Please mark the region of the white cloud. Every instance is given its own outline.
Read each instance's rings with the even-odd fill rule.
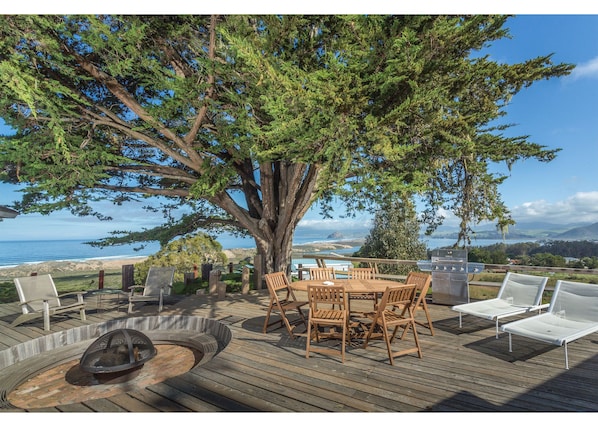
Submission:
[[[596,57],[587,62],[583,63],[577,65],[571,73],[571,78],[576,79],[587,77],[588,78],[598,78],[598,57]]]
[[[585,223],[591,223],[598,222],[598,191],[592,192],[579,192],[564,200],[550,203],[544,200],[539,200],[528,202],[512,208],[512,215],[516,222],[540,221],[558,224]]]

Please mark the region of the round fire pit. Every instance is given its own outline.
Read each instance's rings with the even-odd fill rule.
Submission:
[[[214,359],[232,341],[232,333],[228,326],[216,320],[199,316],[169,315],[165,316],[150,316],[114,319],[103,322],[85,325],[41,336],[0,351],[0,410],[9,409],[49,408],[83,402],[93,399],[103,399],[138,390],[160,383],[170,378],[200,369]],[[108,332],[127,328],[143,332],[156,347],[156,355],[128,373],[116,372],[113,378],[107,378],[105,374],[86,372],[79,366],[83,352],[90,352],[90,344]]]
[[[85,371],[95,374],[106,374],[125,373],[140,367],[146,362],[154,357],[157,352],[152,342],[145,334],[133,329],[116,329],[101,336],[89,346],[80,359],[80,368]]]

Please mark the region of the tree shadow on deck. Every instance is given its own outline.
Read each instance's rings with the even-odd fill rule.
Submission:
[[[598,354],[567,370],[559,370],[553,366],[547,366],[546,369],[554,370],[554,376],[550,379],[537,386],[533,387],[501,405],[494,404],[467,391],[462,391],[449,398],[431,407],[430,410],[436,411],[493,412],[593,412],[598,411],[598,389],[595,385],[595,373],[598,369]]]

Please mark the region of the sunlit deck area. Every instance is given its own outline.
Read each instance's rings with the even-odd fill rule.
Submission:
[[[208,363],[146,387],[131,387],[118,395],[96,398],[87,389],[81,401],[69,404],[30,409],[16,406],[2,411],[93,412],[217,412],[221,411],[284,412],[411,412],[434,411],[450,412],[593,411],[598,410],[598,341],[594,334],[569,344],[569,370],[565,370],[563,349],[513,336],[513,353],[509,353],[507,335],[496,339],[493,322],[466,316],[460,329],[458,316],[449,306],[429,304],[436,332],[434,337],[423,327],[418,328],[423,354],[422,360],[415,354],[398,357],[394,366],[389,365],[384,343],[378,340],[365,350],[356,345],[348,349],[344,365],[338,357],[315,354],[305,359],[305,338],[291,339],[284,327],[263,335],[262,328],[268,304],[267,290],[260,290],[249,295],[229,294],[222,300],[206,295],[189,296],[165,307],[161,314],[199,316],[218,320],[230,328],[233,338],[226,348]],[[10,323],[18,313],[18,303],[0,305],[0,351],[31,339],[74,327],[130,316],[157,315],[157,305],[146,305],[129,316],[124,305],[117,311],[116,298],[103,302],[102,310],[97,310],[91,296],[86,322],[76,317],[52,318],[52,331],[44,332],[42,320],[11,328]]]

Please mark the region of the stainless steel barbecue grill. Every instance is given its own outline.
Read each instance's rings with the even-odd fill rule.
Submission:
[[[423,271],[431,271],[432,277],[432,302],[439,304],[454,305],[469,302],[468,279],[468,274],[475,273],[480,273],[484,268],[484,264],[478,263],[468,263],[467,258],[467,251],[464,249],[437,249],[432,252],[431,261],[418,261],[417,266]]]

